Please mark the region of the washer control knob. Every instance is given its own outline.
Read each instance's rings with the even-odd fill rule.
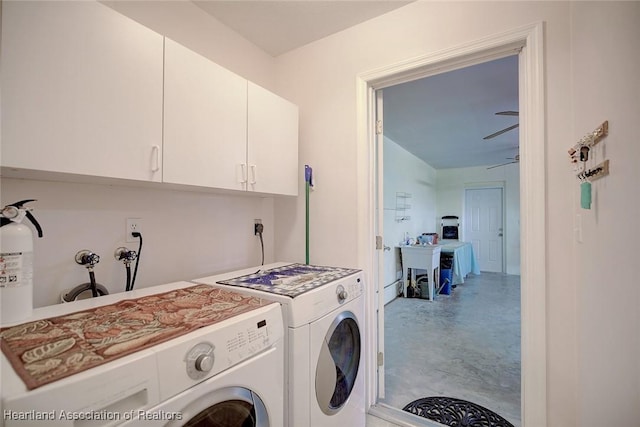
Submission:
[[[195,368],[197,371],[204,372],[208,372],[213,368],[214,358],[207,354],[201,354],[196,358],[195,363]]]
[[[214,347],[211,343],[205,342],[201,342],[190,349],[185,356],[186,370],[189,377],[195,380],[200,380],[206,377],[213,367],[215,358],[214,351]]]
[[[338,300],[341,303],[345,301],[348,297],[348,293],[347,292],[341,284],[337,289],[336,291]]]

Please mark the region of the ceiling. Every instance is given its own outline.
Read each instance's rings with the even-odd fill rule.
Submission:
[[[519,132],[517,128],[487,140],[482,138],[519,122],[517,117],[494,114],[503,111],[518,111],[518,57],[514,55],[508,57],[437,75],[383,89],[384,136],[390,139],[436,169],[494,165],[510,162],[518,153]]]
[[[518,111],[518,64],[517,55],[433,76],[383,89],[384,109],[384,135],[436,169],[495,165],[509,162],[518,152],[518,128],[489,140],[483,140],[484,137],[518,122],[518,117],[494,115],[500,111]],[[194,0],[193,3],[274,57],[398,8],[412,2],[399,0],[349,1],[338,0],[320,1],[308,0],[302,1]]]
[[[358,24],[403,6],[413,1],[390,0],[360,1],[331,0],[327,1],[310,0],[296,1],[292,0],[278,1],[264,0],[260,1],[240,0],[231,1],[217,0],[192,0],[196,5],[271,55],[276,56]]]

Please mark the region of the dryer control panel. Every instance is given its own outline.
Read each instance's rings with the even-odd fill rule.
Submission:
[[[337,285],[336,289],[336,293],[337,299],[340,304],[349,301],[362,295],[363,289],[362,280],[359,274],[354,280],[345,280]]]
[[[208,342],[201,342],[189,350],[185,359],[186,367],[186,371],[189,377],[196,380],[206,377],[213,367],[215,358],[214,355],[214,345]]]
[[[156,353],[159,373],[160,401],[165,400],[191,387],[196,383],[215,375],[252,357],[270,348],[283,340],[284,330],[281,306],[276,302],[198,330],[154,347],[151,349]]]
[[[295,303],[286,305],[290,316],[288,327],[297,327],[314,321],[346,303],[362,296],[364,291],[364,283],[362,272],[345,277],[312,290],[295,298]]]
[[[362,275],[360,274],[351,280],[346,280],[343,285],[345,290],[348,294],[347,299],[350,300],[361,296],[363,292],[363,284]]]

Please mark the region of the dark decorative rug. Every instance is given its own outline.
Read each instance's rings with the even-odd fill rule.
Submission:
[[[426,397],[414,401],[406,405],[403,410],[418,416],[423,417],[447,426],[464,427],[515,427],[510,422],[494,412],[486,408],[474,403],[459,399],[447,397]]]

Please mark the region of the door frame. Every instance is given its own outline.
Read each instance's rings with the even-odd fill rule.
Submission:
[[[522,368],[521,394],[523,427],[543,426],[547,424],[546,303],[547,269],[545,248],[546,234],[545,96],[544,81],[544,22],[538,22],[451,48],[392,64],[356,76],[357,114],[357,133],[358,215],[360,219],[358,229],[358,260],[373,291],[366,294],[367,353],[365,378],[367,382],[365,402],[370,413],[392,420],[401,418],[401,413],[377,404],[378,362],[382,363],[379,371],[384,372],[383,356],[378,355],[378,326],[377,309],[383,296],[380,287],[379,265],[382,261],[382,248],[376,249],[376,212],[381,202],[376,200],[376,187],[381,176],[378,172],[378,154],[375,149],[375,94],[378,89],[515,54],[519,56],[520,166],[521,256],[521,314],[522,336],[521,340]]]
[[[496,189],[501,189],[502,229],[503,237],[501,245],[502,254],[501,267],[502,273],[506,273],[506,243],[507,239],[506,222],[506,205],[505,188],[506,186],[504,180],[493,184],[479,184],[477,186],[466,184],[463,191],[462,216],[462,226],[461,230],[459,229],[461,240],[466,239],[467,229],[466,231],[467,221],[466,215],[467,195],[469,190]]]

